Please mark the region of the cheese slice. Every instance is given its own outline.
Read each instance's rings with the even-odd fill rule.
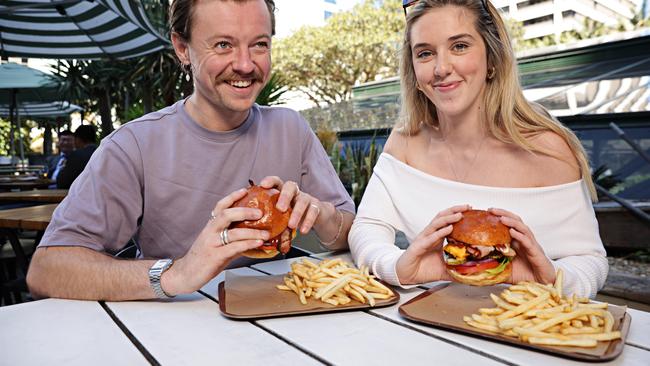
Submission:
[[[456,259],[460,260],[464,260],[467,258],[468,254],[465,246],[448,245],[444,247],[444,251],[455,257]]]

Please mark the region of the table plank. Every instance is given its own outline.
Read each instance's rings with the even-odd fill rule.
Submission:
[[[221,273],[202,287],[200,290],[212,298],[217,299],[218,297],[218,284],[224,280],[225,276],[225,272],[221,272]],[[262,273],[258,271],[252,270],[249,268],[234,268],[227,271],[240,276],[244,276],[248,275],[253,276],[258,275],[262,275]]]
[[[0,354],[0,363],[6,365],[132,365],[150,365],[144,357],[111,319],[103,308],[96,302],[53,299],[48,299],[0,308],[0,343],[2,347]]]
[[[22,229],[29,230],[45,231],[51,220],[54,211],[59,204],[48,204],[50,205],[33,206],[35,207],[39,207],[43,208],[39,211],[35,212],[33,216],[24,218],[21,222],[20,225]]]
[[[277,365],[287,365],[289,359],[291,364],[304,365],[321,364],[317,360],[304,353],[273,335],[248,322],[231,320],[222,316],[216,303],[200,294],[196,293],[189,295],[179,296],[169,301],[111,302],[107,304],[118,318],[157,361],[164,365],[186,365],[209,364],[237,365],[252,364]],[[236,272],[240,274],[245,273],[260,274],[250,269],[241,269]],[[214,282],[219,283],[221,278],[216,278]]]
[[[650,313],[634,309],[627,308],[632,319],[630,329],[626,343],[650,350]]]
[[[354,311],[315,315],[261,320],[257,321],[260,325],[273,331],[335,364],[371,364],[375,365],[414,364],[431,364],[431,354],[458,354],[462,352],[463,356],[458,358],[445,358],[445,364],[465,364],[477,362],[482,365],[502,363],[475,353],[466,352],[462,349],[435,338],[430,337],[364,312]],[[282,274],[289,271],[291,262],[302,260],[301,258],[290,259],[256,264],[251,267],[270,274]]]
[[[49,179],[22,180],[21,180],[11,179],[0,181],[0,190],[6,190],[4,191],[15,190],[23,190],[44,189],[48,188],[48,186],[56,182]]]
[[[13,192],[0,192],[0,202],[36,202],[59,203],[66,197],[68,190],[66,189],[40,189],[36,190],[32,190]]]
[[[448,343],[381,319],[362,311],[352,311],[335,313],[257,320],[259,325],[281,336],[291,342],[299,345],[304,349],[335,365],[419,365],[430,364],[437,357],[447,365],[465,365],[469,364],[486,365],[498,365],[502,363],[475,353],[468,352]],[[462,357],[444,357],[441,355],[462,355]]]
[[[33,206],[4,210],[0,210],[0,228],[10,228],[17,229],[19,228],[33,230],[45,230],[51,219],[52,214],[58,204],[48,204],[46,205]]]

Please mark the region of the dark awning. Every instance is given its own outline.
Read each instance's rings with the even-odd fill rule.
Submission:
[[[109,58],[124,59],[153,52],[168,46],[169,42],[157,33],[149,22],[139,1],[127,0],[3,0],[0,5],[0,55],[4,57],[15,57],[61,59],[90,59]]]

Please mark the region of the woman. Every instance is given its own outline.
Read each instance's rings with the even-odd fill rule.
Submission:
[[[596,197],[585,152],[574,134],[525,100],[518,82],[516,63],[504,23],[495,8],[484,0],[420,0],[408,9],[401,67],[402,93],[402,111],[400,120],[394,129],[374,170],[349,236],[351,251],[357,264],[370,266],[378,276],[392,284],[405,286],[437,280],[449,280],[442,258],[442,243],[464,211],[471,207],[491,210],[509,229],[517,255],[509,282],[531,280],[553,284],[557,268],[564,271],[566,292],[593,297],[605,282],[608,266],[591,202]],[[404,232],[411,243],[405,251],[394,246],[395,229]]]

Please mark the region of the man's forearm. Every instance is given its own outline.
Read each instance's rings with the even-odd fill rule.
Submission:
[[[43,247],[36,251],[31,262],[27,277],[27,281],[30,291],[35,298],[50,297],[87,300],[106,300],[113,301],[155,298],[148,279],[148,271],[155,260],[123,260],[114,258],[87,248],[77,247]]]

